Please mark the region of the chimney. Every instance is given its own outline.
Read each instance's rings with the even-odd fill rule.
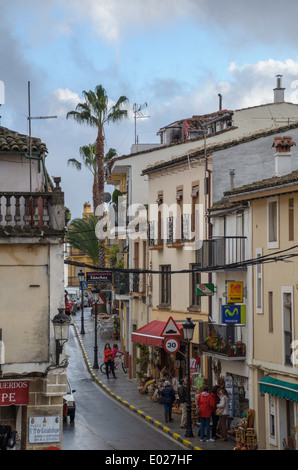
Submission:
[[[235,170],[233,169],[229,169],[230,181],[230,190],[233,190],[235,187]]]
[[[282,75],[276,75],[277,81],[277,86],[274,90],[274,103],[277,103],[284,102],[284,92],[285,88],[282,88]]]
[[[274,156],[275,160],[275,176],[282,176],[291,173],[292,171],[291,146],[296,145],[293,141],[291,136],[283,136],[279,137],[275,137],[274,142],[272,146],[276,148],[276,152]]]
[[[221,112],[222,108],[222,95],[220,94],[218,94],[219,100],[219,109]]]

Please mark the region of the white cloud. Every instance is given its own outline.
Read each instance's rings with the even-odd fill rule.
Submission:
[[[298,102],[293,91],[296,87],[295,82],[298,78],[298,61],[291,59],[283,61],[268,59],[269,60],[239,66],[235,63],[232,63],[229,68],[234,86],[230,93],[228,92],[230,96],[234,95],[235,107],[245,107],[257,105],[273,101],[273,90],[276,86],[276,75],[282,75],[282,85],[285,89],[285,100],[291,102]]]
[[[83,17],[92,21],[94,34],[105,37],[108,41],[115,42],[120,41],[123,34],[127,32],[132,33],[149,27],[156,22],[160,22],[164,25],[186,13],[189,13],[189,8],[193,9],[193,4],[192,0],[187,0],[175,2],[172,0],[148,0],[144,1],[136,0],[127,0],[123,1],[115,0],[86,0],[83,2],[80,0],[64,0],[62,5],[67,5],[73,16],[74,13],[81,22]],[[197,0],[197,4],[201,1]]]
[[[60,88],[52,91],[45,100],[46,102],[47,113],[53,115],[57,115],[57,116],[65,119],[67,112],[71,111],[75,109],[78,103],[83,101],[77,93],[67,88]]]
[[[92,22],[93,26],[92,33],[103,37],[112,42],[119,42],[124,34],[138,32],[142,29],[147,29],[157,22],[165,26],[172,21],[186,17],[197,22],[198,26],[214,25],[228,36],[239,39],[233,43],[233,47],[242,47],[243,43],[251,43],[260,40],[268,44],[288,41],[296,45],[297,37],[297,31],[296,22],[298,5],[292,0],[284,0],[279,9],[269,0],[252,0],[248,3],[232,0],[215,0],[211,2],[207,0],[148,0],[144,1],[136,0],[84,0],[58,0],[64,9],[68,8],[68,15],[73,20],[87,20]],[[282,17],[283,12],[286,12],[286,17]]]

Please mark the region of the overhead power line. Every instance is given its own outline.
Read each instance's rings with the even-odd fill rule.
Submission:
[[[88,268],[98,271],[102,271],[119,273],[153,274],[165,274],[169,275],[178,274],[186,274],[198,272],[211,272],[228,269],[234,269],[261,264],[274,263],[283,261],[284,262],[290,262],[291,259],[298,256],[298,251],[295,253],[291,253],[292,250],[298,249],[298,245],[287,249],[278,251],[269,255],[265,255],[260,257],[254,258],[240,262],[220,265],[213,266],[201,267],[194,263],[195,267],[192,269],[175,270],[166,272],[158,270],[127,268],[105,267],[101,267],[79,262],[67,260],[64,261],[65,264]]]

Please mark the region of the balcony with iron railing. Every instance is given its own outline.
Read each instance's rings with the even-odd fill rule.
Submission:
[[[183,246],[184,243],[192,240],[191,227],[191,214],[183,214],[179,217],[171,216],[167,218],[167,247],[178,247]]]
[[[163,248],[163,241],[161,233],[161,227],[157,221],[150,221],[148,224],[148,239],[149,249],[162,250]]]
[[[40,192],[0,192],[0,237],[14,236],[23,237],[27,237],[47,235],[60,236],[65,230],[65,221],[64,194],[59,190],[50,193]]]
[[[244,337],[245,325],[237,325],[233,324],[225,325],[221,325],[213,323],[208,323],[200,322],[199,326],[200,332],[200,349],[203,354],[209,356],[229,359],[234,360],[245,360],[246,356],[246,346]]]
[[[213,237],[207,240],[202,240],[200,247],[196,252],[196,263],[203,268],[211,268],[221,270],[246,270],[245,262],[246,258],[246,253],[245,251],[247,238],[242,236],[226,236],[224,237]]]
[[[123,273],[116,272],[114,275],[114,281],[115,293],[118,295],[126,295],[143,296],[146,291],[146,277],[144,273],[127,273],[123,272]]]

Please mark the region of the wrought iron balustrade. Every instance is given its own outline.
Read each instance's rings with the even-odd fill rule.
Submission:
[[[115,293],[119,295],[140,294],[145,293],[145,285],[146,287],[145,280],[145,274],[141,273],[128,273],[116,272],[114,275],[114,279]]]
[[[183,214],[178,217],[171,216],[167,218],[167,244],[172,244],[185,242],[187,241],[191,241],[192,237],[191,230],[191,214]]]
[[[245,325],[221,325],[213,323],[201,322],[199,327],[200,329],[200,347],[203,352],[218,354],[230,357],[246,357],[246,345],[244,341],[244,331]]]
[[[227,236],[225,237],[213,237],[207,240],[202,240],[200,249],[196,250],[196,263],[205,268],[209,267],[214,268],[223,269],[227,266],[231,265],[231,268],[241,268],[241,264],[246,260],[245,249],[246,241],[247,237],[237,236]]]
[[[149,247],[155,247],[162,246],[163,242],[161,234],[161,227],[158,226],[158,222],[156,221],[150,221],[148,224],[148,235]]]

